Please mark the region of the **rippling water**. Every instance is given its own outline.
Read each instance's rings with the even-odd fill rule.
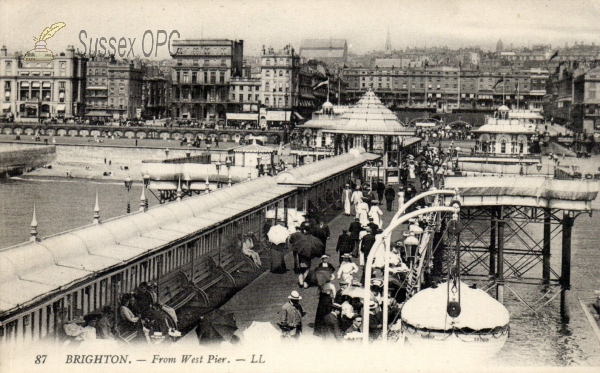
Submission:
[[[570,324],[561,323],[559,309],[560,295],[534,315],[509,289],[505,290],[505,303],[511,314],[511,329],[508,341],[493,363],[504,366],[595,366],[600,365],[600,344],[593,334],[578,302],[577,296],[589,297],[593,289],[600,289],[600,255],[598,227],[600,227],[600,219],[597,213],[592,217],[584,215],[577,217],[573,233],[572,250],[572,281],[573,287],[570,305],[572,315]],[[96,190],[98,190],[101,220],[125,214],[127,201],[130,200],[134,211],[138,208],[142,185],[135,185],[128,195],[122,183],[109,183],[78,180],[0,180],[0,248],[28,241],[33,201],[36,200],[39,238],[85,225],[92,222]],[[518,294],[529,300],[539,298],[544,294],[539,286],[511,285]],[[552,267],[560,274],[560,235],[552,243]],[[530,233],[534,236],[541,233],[541,224]],[[147,194],[151,206],[158,203],[152,195]],[[541,264],[533,272],[540,277]],[[550,297],[560,290],[556,287]],[[479,287],[484,287],[486,283],[480,282]]]

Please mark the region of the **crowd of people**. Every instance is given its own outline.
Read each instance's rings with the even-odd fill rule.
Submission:
[[[325,253],[327,241],[330,237],[329,229],[322,220],[309,218],[298,227],[298,232],[291,235],[288,243],[295,256],[295,270],[298,275],[298,286],[302,288],[317,287],[318,300],[314,319],[314,334],[325,339],[346,340],[361,339],[363,310],[367,306],[370,320],[369,331],[370,340],[379,338],[382,329],[383,285],[383,261],[376,262],[373,268],[371,287],[371,298],[365,302],[363,298],[365,277],[364,264],[376,241],[376,235],[382,233],[382,212],[379,206],[382,199],[390,200],[389,210],[396,196],[396,190],[390,185],[386,187],[381,180],[375,180],[371,188],[367,185],[350,181],[346,185],[341,197],[345,215],[354,215],[354,219],[338,238],[335,248],[340,264],[337,269],[330,261],[330,256]],[[292,291],[281,310],[279,325],[285,337],[299,338],[303,331],[302,317],[307,313],[301,304],[302,297],[298,291]],[[399,314],[399,301],[404,295],[399,285],[399,280],[396,285],[390,286],[389,319],[391,323],[396,321]],[[390,255],[395,257],[389,262],[400,269],[399,278],[408,271],[400,252],[395,247]],[[306,250],[304,242],[321,242],[315,250]],[[314,259],[320,259],[317,264],[313,266]],[[339,286],[338,290],[334,282],[337,278]],[[310,235],[315,239],[305,239]]]
[[[100,313],[91,313],[84,316],[80,310],[76,310],[74,317],[63,324],[64,340],[64,345],[77,345],[81,343],[100,340],[115,343],[118,337],[125,338],[129,335],[133,336],[133,341],[140,341],[153,344],[162,342],[167,339],[175,339],[182,335],[177,329],[178,319],[173,309],[159,302],[156,290],[156,284],[143,282],[131,293],[125,293],[121,295],[117,312],[110,306],[105,306]]]

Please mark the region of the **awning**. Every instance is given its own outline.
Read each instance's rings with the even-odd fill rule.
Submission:
[[[65,97],[65,93],[64,92],[60,92],[59,94],[59,98],[64,98]]]
[[[294,112],[294,115],[298,118],[296,119],[303,120],[305,119],[297,112]]]
[[[30,82],[21,82],[21,87],[23,87],[28,88],[30,84],[28,83]]]
[[[5,93],[5,97],[10,97],[10,91],[6,91]]]
[[[57,112],[62,112],[60,111],[64,112],[65,110],[65,104],[58,104],[56,107]]]
[[[11,110],[11,104],[9,103],[4,103],[2,107],[4,113],[5,112],[10,112]]]
[[[105,117],[109,117],[112,115],[102,111],[91,111],[89,112],[84,115],[89,116]]]
[[[49,82],[43,82],[42,85],[43,88],[49,88],[51,87],[51,83]]]
[[[40,86],[40,82],[32,82],[32,88],[39,88]]]
[[[257,121],[258,119],[258,113],[226,113],[226,116],[227,120],[242,120]]]

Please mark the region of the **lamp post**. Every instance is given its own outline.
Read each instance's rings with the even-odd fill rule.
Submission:
[[[389,302],[387,293],[388,289],[389,273],[389,255],[391,236],[393,230],[410,219],[426,214],[434,212],[451,212],[455,214],[461,206],[455,202],[452,207],[438,206],[426,208],[412,212],[397,219],[393,220],[383,233],[377,235],[376,240],[368,256],[365,260],[365,264],[364,299],[370,299],[370,285],[372,274],[371,274],[374,257],[383,244],[385,252],[384,280],[383,324],[383,340],[385,344],[387,340],[387,326],[388,316],[387,307]],[[369,330],[368,307],[363,307],[363,345],[368,345],[369,341]]]
[[[168,159],[169,153],[170,150],[167,148],[165,150],[166,159],[167,157]]]
[[[131,189],[133,180],[132,179],[129,174],[125,180],[124,179],[124,184],[126,188],[127,192],[127,200],[128,198],[127,205],[127,213],[129,213],[131,212],[131,208],[129,198],[129,193]]]
[[[523,162],[523,153],[520,153],[519,156],[519,162],[520,170],[519,174],[522,175],[524,174],[523,165],[522,160]]]
[[[232,183],[231,182],[231,176],[230,172],[231,166],[231,160],[229,158],[226,160],[226,164],[228,176],[228,187],[231,187]]]
[[[221,187],[220,178],[220,173],[221,163],[217,161],[215,165],[218,176],[217,179],[217,189]]]

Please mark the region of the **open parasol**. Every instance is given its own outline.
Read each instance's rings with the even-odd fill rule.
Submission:
[[[196,333],[199,341],[201,344],[208,343],[219,343],[223,341],[230,341],[237,330],[238,329],[236,321],[232,312],[227,312],[217,309],[208,316],[201,319],[196,329]]]
[[[254,343],[275,342],[281,340],[281,332],[274,326],[269,322],[263,322],[253,321],[251,325],[243,332],[243,339],[246,344]]]
[[[282,243],[285,243],[288,237],[289,237],[289,233],[288,229],[281,225],[274,225],[276,226],[271,227],[268,232],[267,234],[269,242],[274,243],[272,244],[278,245]]]
[[[342,295],[346,295],[353,298],[364,298],[364,291],[365,291],[364,287],[355,286],[351,286],[342,291]],[[375,298],[371,292],[371,295],[370,300],[375,302]]]

